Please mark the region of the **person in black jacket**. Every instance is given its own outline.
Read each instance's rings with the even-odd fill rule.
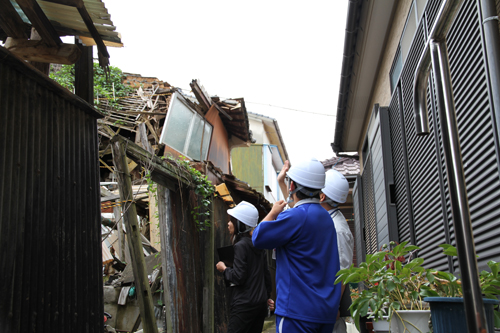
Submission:
[[[267,263],[266,252],[253,246],[251,236],[259,218],[257,209],[250,203],[243,201],[234,208],[227,211],[231,219],[228,223],[228,228],[232,237],[232,241],[234,248],[234,258],[233,267],[228,267],[221,261],[216,264],[217,270],[223,273],[225,280],[229,282],[233,289],[230,316],[227,333],[262,333],[263,324],[269,310],[274,310],[274,301],[270,299],[271,289],[271,278]]]

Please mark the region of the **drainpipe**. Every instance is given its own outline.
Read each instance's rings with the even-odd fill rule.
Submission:
[[[494,129],[496,134],[497,146],[497,154],[500,150],[500,94],[498,93],[500,90],[500,41],[498,21],[499,21],[498,14],[496,10],[496,5],[494,0],[480,0],[478,3],[480,8],[481,14],[482,30],[484,38],[484,43],[483,47],[485,54],[487,69],[487,76],[490,84],[489,89],[490,103],[492,107],[492,113],[494,121]]]
[[[337,115],[334,142],[330,144],[334,152],[337,153],[342,150],[342,141],[344,118],[347,106],[349,90],[350,77],[350,73],[355,54],[355,45],[358,28],[358,19],[361,1],[357,0],[349,0],[344,43],[342,68],[337,111]]]
[[[414,107],[417,135],[429,135],[428,116],[426,102],[426,89],[431,64],[434,71],[434,79],[442,136],[452,215],[455,231],[458,259],[462,277],[462,286],[467,324],[469,332],[486,332],[487,328],[481,290],[480,286],[472,228],[466,188],[454,101],[446,42],[446,36],[464,0],[449,0],[442,3],[436,21],[431,31],[415,73],[414,90]]]

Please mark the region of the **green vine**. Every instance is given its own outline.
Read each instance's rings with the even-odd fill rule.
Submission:
[[[211,226],[210,221],[211,212],[210,207],[212,197],[216,189],[208,179],[208,177],[190,165],[188,159],[182,158],[175,161],[190,173],[194,182],[195,192],[201,198],[198,205],[191,210],[191,214],[196,224],[198,231],[203,231]]]
[[[215,192],[215,188],[208,179],[208,177],[190,165],[188,160],[184,158],[176,159],[169,155],[167,158],[181,168],[185,169],[191,175],[194,187],[194,190],[198,197],[198,203],[190,212],[196,225],[198,231],[203,231],[211,226],[210,219],[211,214],[210,207],[212,201],[212,197]],[[151,173],[147,171],[144,177],[147,182],[149,191],[154,195],[156,207],[158,203],[156,182],[155,184],[151,177]],[[159,218],[158,211],[155,211],[155,217],[158,221]],[[161,159],[165,159],[164,155]],[[157,224],[158,228],[159,230],[159,224]]]

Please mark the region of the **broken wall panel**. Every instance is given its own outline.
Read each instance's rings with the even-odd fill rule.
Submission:
[[[196,229],[195,223],[192,218],[189,205],[190,195],[189,190],[184,187],[174,192],[162,186],[158,186],[158,202],[160,221],[160,227],[163,228],[161,242],[164,264],[167,268],[165,292],[166,294],[167,328],[173,332],[202,332],[203,284],[203,271],[204,266],[201,260],[200,247],[195,245],[200,243],[200,235]]]
[[[0,284],[0,332],[102,332],[103,321],[101,232],[100,228],[97,127],[96,118],[100,116],[92,107],[33,68],[20,61],[0,46],[0,270],[2,277]]]
[[[221,169],[223,173],[230,174],[231,172],[229,165],[230,163],[230,155],[228,135],[223,123],[215,106],[212,106],[209,110],[205,116],[207,121],[211,123],[213,127],[213,131],[212,138],[209,151],[208,160]]]

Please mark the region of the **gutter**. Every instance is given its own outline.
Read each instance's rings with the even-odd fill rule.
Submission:
[[[344,45],[342,68],[338,102],[336,120],[335,133],[334,142],[330,144],[335,154],[342,151],[342,141],[345,119],[344,119],[347,107],[351,77],[351,71],[354,60],[357,35],[359,27],[359,18],[361,11],[363,0],[349,0]]]

